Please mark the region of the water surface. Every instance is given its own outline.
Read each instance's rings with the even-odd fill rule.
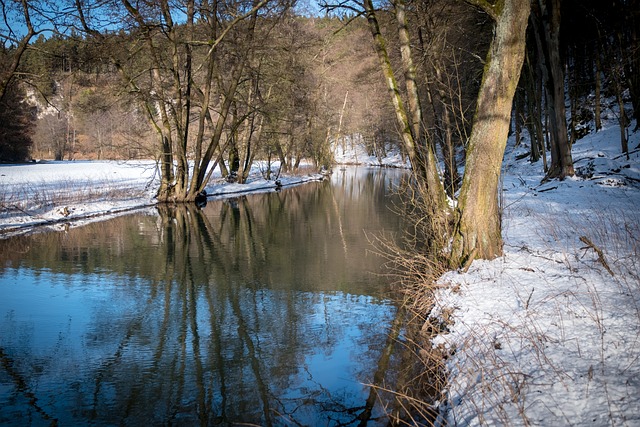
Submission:
[[[270,193],[211,202],[202,210],[192,207],[162,207],[155,213],[130,215],[58,233],[42,233],[0,241],[0,424],[122,425],[232,425],[242,423],[265,425],[357,425],[368,418],[369,425],[386,424],[380,402],[367,385],[384,380],[387,360],[383,356],[396,309],[389,296],[389,282],[381,273],[383,260],[372,253],[367,235],[398,231],[402,223],[392,210],[392,189],[402,172],[367,169],[336,170],[331,180]]]

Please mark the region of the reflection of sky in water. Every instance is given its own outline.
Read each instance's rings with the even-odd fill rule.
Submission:
[[[341,417],[334,411],[363,405],[369,391],[361,384],[370,382],[394,312],[390,304],[372,297],[338,293],[317,293],[241,287],[232,290],[232,296],[214,286],[197,288],[193,305],[175,287],[155,286],[143,280],[104,274],[65,274],[42,271],[6,269],[0,276],[0,345],[6,358],[11,360],[11,370],[0,370],[0,424],[18,422],[27,416],[37,419],[44,412],[63,423],[77,423],[86,418],[103,422],[115,415],[130,423],[149,419],[162,422],[169,413],[179,407],[187,421],[196,419],[191,412],[199,410],[196,395],[204,393],[211,413],[225,413],[221,407],[227,404],[226,419],[261,423],[265,396],[275,412],[291,412],[302,421]],[[33,393],[39,409],[35,409],[25,402],[29,397]],[[185,318],[194,310],[193,323]],[[133,406],[125,418],[122,411]],[[206,379],[198,384],[197,376]],[[20,385],[17,374],[26,385]],[[171,312],[169,320],[163,314]]]
[[[396,172],[347,169],[335,172],[330,182],[265,195],[242,197],[233,202],[211,202],[201,211],[192,206],[158,208],[158,216],[132,215],[68,231],[9,240],[0,255],[0,424],[23,425],[24,420],[44,421],[48,415],[64,424],[226,424],[234,422],[264,425],[290,419],[309,426],[351,422],[369,395],[363,384],[372,383],[394,314],[394,306],[382,298],[389,286],[382,277],[370,273],[379,271],[380,260],[369,253],[368,233],[398,230],[402,223],[388,206],[390,182],[400,177]]]
[[[0,292],[2,296],[0,303],[0,313],[4,315],[0,337],[0,343],[3,343],[17,331],[28,330],[29,345],[35,350],[44,350],[57,345],[63,339],[75,337],[64,343],[71,350],[79,350],[82,342],[76,338],[90,334],[92,318],[97,315],[119,316],[127,312],[126,300],[118,298],[118,305],[110,304],[117,289],[114,282],[118,279],[108,275],[67,275],[45,271],[36,272],[28,270],[7,270],[0,277]]]

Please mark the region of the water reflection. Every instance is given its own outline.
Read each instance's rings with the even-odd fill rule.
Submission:
[[[379,270],[380,260],[368,252],[365,232],[399,229],[400,223],[388,208],[391,182],[398,177],[395,173],[347,170],[337,172],[332,181],[268,194],[210,203],[202,211],[194,207],[160,207],[158,215],[127,216],[63,233],[34,235],[1,242],[0,260],[0,424],[165,424],[206,425],[246,423],[265,425],[321,425],[356,424],[368,420],[384,422],[378,400],[363,384],[384,381],[388,333],[396,310],[385,297],[388,288],[382,277],[370,273]]]

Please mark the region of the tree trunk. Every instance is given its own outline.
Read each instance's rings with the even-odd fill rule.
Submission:
[[[414,139],[409,121],[393,71],[386,48],[386,43],[380,31],[372,0],[364,0],[364,6],[369,26],[373,39],[376,52],[379,60],[380,66],[386,81],[388,90],[396,116],[404,148],[412,165],[416,171],[420,171],[423,167],[422,163],[418,161],[418,157]]]
[[[492,259],[502,254],[501,221],[498,200],[498,188],[503,157],[508,135],[513,99],[520,75],[525,55],[526,33],[527,22],[530,12],[530,0],[505,0],[499,3],[502,7],[497,9],[487,1],[473,1],[472,3],[483,8],[495,19],[494,35],[488,53],[478,97],[472,130],[468,146],[467,159],[460,196],[456,210],[456,228],[454,232],[451,259],[452,266],[460,266],[475,259]]]
[[[566,122],[565,99],[563,63],[560,57],[560,0],[538,0],[539,8],[536,9],[539,20],[543,28],[540,35],[539,26],[533,26],[540,41],[537,46],[542,47],[541,56],[545,56],[546,68],[546,86],[548,97],[547,109],[549,114],[551,150],[551,164],[547,174],[547,178],[557,178],[561,179],[575,174],[568,135]]]
[[[424,128],[422,110],[416,82],[416,72],[412,57],[409,33],[407,27],[407,20],[404,0],[395,0],[394,5],[400,43],[401,58],[404,71],[404,77],[407,93],[407,97],[411,120],[411,126],[416,152],[417,161],[424,163],[419,169],[423,174],[422,179],[425,185],[429,199],[434,206],[434,212],[442,211],[446,205],[446,195],[437,170],[437,161],[434,144],[430,141]]]
[[[523,121],[525,114],[525,96],[523,92],[524,89],[521,86],[520,90],[517,90],[515,96],[515,112],[514,116],[515,138],[515,145],[516,147],[520,145],[522,141],[522,129]]]
[[[542,110],[542,92],[541,87],[535,73],[536,69],[532,63],[529,52],[525,53],[526,62],[525,75],[524,74],[527,103],[527,125],[531,141],[531,162],[536,162],[542,157],[544,160],[544,170],[546,173],[545,143],[542,122],[541,110]]]
[[[631,0],[625,3],[629,12],[627,15],[629,33],[629,47],[627,51],[627,59],[625,65],[625,76],[627,79],[633,110],[633,116],[636,120],[636,124],[634,132],[638,130],[640,126],[640,34],[639,25],[640,13],[637,11],[640,10],[640,0]]]
[[[569,89],[570,113],[569,145],[572,146],[574,145],[577,139],[577,105],[578,101],[577,78],[578,78],[577,74],[576,67],[574,67],[574,74],[569,76]]]
[[[451,99],[447,94],[445,90],[445,84],[442,77],[442,66],[438,58],[435,58],[433,66],[436,76],[436,88],[437,98],[441,108],[439,120],[441,129],[441,146],[443,154],[445,167],[444,176],[445,189],[449,197],[453,198],[459,184],[460,178],[458,173],[455,149],[453,138],[453,126],[450,109],[453,103]],[[434,107],[434,114],[437,114],[435,106]]]
[[[410,52],[407,40],[403,44],[403,63],[404,63],[410,102],[415,103],[412,108],[413,118],[413,127],[408,117],[386,48],[386,43],[381,33],[373,5],[372,0],[364,0],[364,6],[375,48],[393,106],[404,147],[414,172],[421,182],[424,183],[431,200],[435,202],[435,209],[443,207],[446,197],[442,185],[437,177],[437,171],[435,163],[435,156],[432,149],[422,149],[418,146],[419,142],[415,133],[415,129],[420,129],[422,125],[415,83],[415,76],[410,59]],[[403,9],[398,20],[404,22]],[[400,26],[400,35],[404,31]],[[404,28],[406,32],[406,21]]]
[[[619,111],[618,120],[620,131],[621,151],[626,154],[627,161],[629,159],[628,140],[626,130],[629,123],[625,110],[623,97],[622,94],[622,85],[618,76],[619,74],[614,71],[614,85]]]
[[[601,119],[601,81],[602,69],[599,49],[596,50],[595,57],[596,70],[595,73],[595,97],[594,101],[595,105],[595,109],[594,113],[595,119],[595,129],[597,133],[602,128]]]

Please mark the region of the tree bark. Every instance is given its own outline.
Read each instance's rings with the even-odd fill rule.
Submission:
[[[473,259],[492,259],[502,254],[501,221],[498,199],[498,188],[503,157],[508,135],[513,99],[520,75],[525,55],[526,30],[531,4],[530,0],[503,0],[494,5],[484,1],[474,1],[473,4],[480,6],[495,18],[495,28],[488,54],[478,97],[472,130],[468,146],[466,166],[456,212],[456,227],[454,231],[451,259],[452,266],[458,267]]]

